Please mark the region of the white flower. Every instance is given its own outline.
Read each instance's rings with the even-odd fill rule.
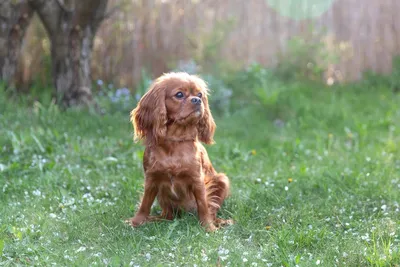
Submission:
[[[218,254],[221,255],[225,254],[225,255],[229,254],[229,249],[227,249],[220,247],[218,251]]]
[[[316,265],[318,265],[322,262],[319,260],[318,260],[316,261]]]
[[[75,252],[79,253],[77,252],[82,252],[86,250],[86,247],[82,246]]]
[[[134,260],[130,261],[129,266],[139,267],[141,265],[135,265],[134,261],[132,261]]]
[[[82,198],[87,200],[87,202],[93,202],[94,200],[93,196],[89,193],[85,193]]]
[[[36,196],[41,196],[41,191],[37,189],[33,191],[32,194]]]
[[[151,257],[150,253],[146,253],[145,258],[146,256],[147,261],[150,261]]]
[[[6,165],[0,163],[0,172],[4,171],[6,169]],[[4,191],[3,190],[3,192],[4,192]]]
[[[247,262],[248,261],[247,258],[243,258],[243,262]]]
[[[50,218],[56,218],[57,217],[56,214],[52,213],[49,214]]]

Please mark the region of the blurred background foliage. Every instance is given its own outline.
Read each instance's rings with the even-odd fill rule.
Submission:
[[[164,72],[174,70],[201,74],[213,90],[211,103],[215,112],[224,113],[249,101],[265,107],[273,107],[279,99],[279,95],[291,89],[289,83],[309,82],[325,86],[330,86],[362,79],[369,83],[385,83],[396,91],[400,86],[400,60],[390,60],[400,52],[400,24],[395,16],[390,16],[399,5],[396,1],[367,1],[369,6],[357,14],[361,1],[347,2],[343,0],[332,1],[316,16],[306,17],[307,10],[313,10],[315,3],[311,1],[303,1],[300,7],[304,12],[301,18],[291,18],[285,10],[274,1],[257,0],[250,3],[234,0],[213,1],[209,0],[109,0],[109,9],[114,9],[111,16],[104,21],[95,38],[92,60],[92,75],[94,97],[103,110],[129,110],[144,93],[153,79]],[[51,98],[52,87],[50,42],[42,24],[36,14],[27,31],[16,75],[17,92],[29,92],[33,99],[40,97]],[[295,8],[293,1],[286,1],[289,9]],[[231,98],[238,100],[232,105]]]

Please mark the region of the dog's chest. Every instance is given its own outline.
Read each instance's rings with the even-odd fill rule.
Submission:
[[[201,155],[199,150],[197,150],[197,146],[192,147],[178,146],[172,150],[156,149],[147,155],[146,162],[146,175],[158,188],[158,201],[164,203],[173,203],[174,206],[182,207],[186,210],[190,210],[196,207],[192,190],[194,184],[198,183],[198,181],[204,179],[204,175],[202,173]]]
[[[163,180],[166,182],[160,182],[158,190],[158,195],[157,197],[160,204],[172,205],[176,207],[180,207],[187,211],[196,209],[196,203],[191,187],[191,183],[179,177],[175,177],[169,174],[167,176],[169,181]]]
[[[150,162],[151,170],[155,172],[161,172],[168,176],[168,180],[173,183],[175,179],[179,178],[181,176],[194,175],[199,173],[201,164],[199,154],[194,150],[190,151],[177,149],[167,153],[164,151],[156,151],[150,158]]]

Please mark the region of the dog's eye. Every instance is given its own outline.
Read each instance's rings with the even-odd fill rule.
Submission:
[[[177,92],[175,96],[179,99],[183,98],[184,96],[185,95],[181,92],[178,92],[178,94]]]
[[[202,97],[202,93],[198,93],[199,94],[197,95],[200,99]]]

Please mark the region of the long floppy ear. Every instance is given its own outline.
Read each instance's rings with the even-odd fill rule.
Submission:
[[[167,127],[167,115],[165,101],[165,89],[159,81],[155,81],[151,86],[147,93],[142,97],[137,106],[131,113],[131,121],[133,125],[135,133],[134,134],[134,139],[136,142],[140,140],[145,140],[147,144],[151,145],[157,143],[160,139],[166,135]]]
[[[205,94],[203,98],[204,108],[204,112],[203,116],[199,122],[198,127],[198,132],[199,140],[204,143],[207,144],[213,144],[214,142],[213,138],[216,127],[216,125],[213,118],[209,107],[207,95]]]

